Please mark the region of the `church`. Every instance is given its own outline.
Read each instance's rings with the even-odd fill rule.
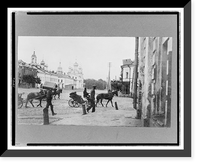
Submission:
[[[73,68],[70,67],[68,73],[63,72],[63,70],[60,62],[56,72],[48,70],[48,66],[43,59],[40,63],[37,63],[37,57],[34,51],[31,57],[31,63],[25,63],[24,61],[22,64],[20,59],[18,64],[19,68],[19,70],[22,66],[26,65],[26,66],[28,65],[30,69],[31,72],[33,68],[37,70],[37,78],[38,76],[41,80],[41,84],[44,84],[45,81],[56,83],[60,88],[65,89],[83,89],[83,77],[82,68],[77,65],[79,64],[75,62]],[[20,74],[22,79],[22,74],[21,73]],[[21,70],[20,69],[19,71],[20,72]]]
[[[69,67],[69,71],[68,71],[67,75],[69,75],[69,77],[75,80],[75,87],[73,88],[78,89],[82,89],[84,85],[84,82],[82,68],[77,64],[79,63],[75,62],[73,68],[71,67]]]

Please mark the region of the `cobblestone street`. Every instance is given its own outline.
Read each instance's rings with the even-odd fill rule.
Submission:
[[[77,108],[73,108],[68,105],[69,95],[72,91],[70,90],[64,90],[61,95],[60,99],[52,100],[54,106],[54,110],[58,115],[52,116],[49,108],[49,119],[50,125],[65,125],[100,126],[124,126],[141,127],[141,121],[135,118],[136,114],[136,110],[133,109],[132,104],[132,98],[114,96],[113,101],[113,106],[116,101],[118,105],[118,110],[111,106],[111,103],[108,104],[108,107],[103,107],[99,104],[96,108],[96,113],[90,113],[83,115],[82,107]],[[17,115],[17,119],[18,125],[43,125],[43,109],[46,105],[46,101],[42,101],[43,108],[36,106],[38,102],[36,99],[33,103],[34,103],[35,107],[32,107],[30,103],[28,104],[28,108],[25,108],[25,102],[22,108],[18,109]],[[18,93],[24,92],[23,96],[24,100],[29,92],[38,92],[40,89],[25,89],[19,88]],[[97,90],[95,95],[105,92]],[[82,95],[82,91],[78,90],[76,94]],[[107,103],[104,99],[104,105]]]

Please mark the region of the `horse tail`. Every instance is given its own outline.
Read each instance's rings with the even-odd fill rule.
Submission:
[[[99,98],[96,97],[96,107],[98,103],[99,102]]]

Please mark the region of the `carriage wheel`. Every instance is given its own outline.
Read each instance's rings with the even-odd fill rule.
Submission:
[[[74,105],[75,101],[72,99],[71,98],[68,102],[68,104],[70,107],[74,107]]]
[[[77,108],[81,105],[76,101],[74,101],[74,107]]]
[[[18,101],[18,108],[21,108],[23,105],[23,101]]]

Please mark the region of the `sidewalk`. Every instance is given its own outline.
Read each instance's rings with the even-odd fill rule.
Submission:
[[[100,109],[99,111],[97,107],[96,112],[92,113],[91,112],[85,115],[79,114],[73,114],[63,115],[59,121],[52,122],[51,125],[69,125],[96,126],[124,126],[129,127],[127,126],[136,127],[140,127],[141,125],[141,121],[137,119],[135,119],[136,115],[136,111],[134,110],[129,111],[125,110],[105,110],[107,111]]]

